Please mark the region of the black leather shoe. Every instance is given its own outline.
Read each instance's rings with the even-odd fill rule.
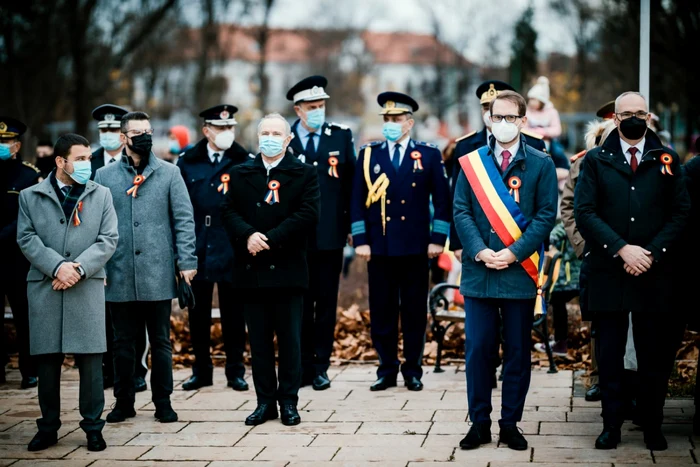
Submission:
[[[295,405],[289,404],[285,404],[280,407],[281,415],[281,420],[284,426],[289,426],[297,425],[302,421]]]
[[[469,450],[477,448],[481,445],[489,443],[492,441],[490,427],[486,424],[478,424],[473,424],[468,433],[459,443],[461,449],[465,450]]]
[[[325,390],[331,387],[331,383],[326,372],[322,372],[315,377],[312,383],[313,389],[317,391]]]
[[[522,434],[520,430],[516,425],[513,425],[500,428],[499,439],[500,444],[506,444],[510,449],[518,451],[523,451],[528,448],[528,444],[526,440]]]
[[[246,418],[245,425],[252,426],[256,426],[265,423],[266,421],[273,420],[278,418],[278,412],[276,406],[273,404],[259,403],[254,412]]]
[[[235,377],[232,379],[228,380],[227,386],[232,388],[236,391],[246,391],[250,388],[248,384],[243,378],[239,377]]]
[[[133,406],[123,405],[117,403],[111,412],[107,415],[106,420],[109,423],[117,423],[124,422],[127,418],[131,418],[135,417],[136,413]]]
[[[621,432],[619,428],[612,426],[606,426],[595,442],[595,448],[604,450],[615,449],[621,440]]]
[[[86,434],[87,440],[87,447],[88,451],[101,451],[105,450],[107,446],[105,441],[101,433],[102,432],[95,432],[93,431]]]
[[[26,377],[22,378],[21,383],[21,389],[27,389],[37,387],[38,381],[36,377],[30,376],[31,377]]]
[[[135,376],[137,377],[134,377],[134,389],[135,393],[142,392],[147,390],[147,386],[146,382],[144,378],[139,376]]]
[[[370,391],[382,391],[387,389],[391,387],[396,387],[397,385],[395,376],[393,377],[384,376],[377,379],[370,387]]]
[[[405,381],[404,385],[411,391],[421,391],[423,388],[423,383],[416,377],[408,377]]]
[[[173,410],[171,405],[168,403],[161,406],[156,407],[155,411],[154,416],[159,422],[164,423],[172,423],[178,421],[178,417],[177,413]]]
[[[28,451],[32,451],[32,452],[44,450],[57,443],[57,433],[55,432],[50,433],[39,431],[30,442],[28,445]]]
[[[602,397],[601,391],[599,386],[596,384],[594,384],[586,391],[585,396],[585,400],[591,402],[600,401]]]
[[[213,384],[212,378],[205,378],[198,376],[192,375],[187,381],[182,384],[182,389],[187,391],[200,389],[200,388],[208,386],[212,386]]]
[[[660,427],[653,428],[648,428],[644,430],[644,441],[648,450],[655,451],[663,451],[667,449],[668,445],[667,441],[661,431]]]

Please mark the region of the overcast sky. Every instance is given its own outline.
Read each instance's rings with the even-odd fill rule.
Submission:
[[[421,33],[432,33],[433,29],[430,19],[430,8],[434,11],[439,19],[445,40],[455,47],[462,48],[462,53],[473,62],[505,65],[509,62],[510,45],[512,38],[512,26],[530,2],[536,10],[534,24],[538,34],[537,51],[542,55],[554,52],[573,54],[574,46],[572,36],[566,25],[548,6],[549,0],[276,0],[270,19],[271,26],[287,28],[346,27],[350,25],[377,31],[413,31]],[[197,23],[198,5],[194,2],[185,8],[186,17]],[[240,21],[236,11],[231,11],[225,20],[231,22]],[[244,21],[249,24],[258,22],[262,19],[258,16]]]

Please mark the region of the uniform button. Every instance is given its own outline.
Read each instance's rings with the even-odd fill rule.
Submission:
[[[65,219],[60,219],[60,223],[63,224],[65,223]]]
[[[207,245],[208,248],[211,248],[211,245]]]
[[[251,265],[249,264],[246,265],[246,270],[250,270],[251,269]]]
[[[391,217],[388,217],[386,218],[387,222],[391,220]]]
[[[604,245],[604,248],[606,249],[609,247],[606,245]]]
[[[390,200],[386,200],[386,204],[391,204],[391,201]]]
[[[405,216],[401,216],[401,220],[404,221],[405,220]]]
[[[318,166],[318,162],[316,161],[314,161],[313,164],[314,166]]]
[[[139,222],[134,222],[134,226],[137,227],[139,226]]]
[[[492,228],[490,232],[493,234],[495,234],[495,230],[493,229]]]
[[[401,204],[405,204],[407,202],[405,200],[401,200]]]
[[[274,265],[270,265],[270,270],[274,270],[275,268],[275,266]]]
[[[634,186],[630,188],[632,189],[630,190],[633,190],[634,192],[635,188]]]
[[[213,187],[215,185],[212,183],[209,185]]]
[[[70,257],[71,255],[71,253],[70,252],[66,252],[65,255],[66,257]]]
[[[412,187],[415,187],[416,185],[416,184],[414,181],[412,184]]]
[[[194,179],[190,180],[193,182],[196,180]]]
[[[663,247],[662,252],[666,252],[666,248],[664,248]]]
[[[259,202],[256,203],[257,207],[261,207],[261,203]]]
[[[141,254],[140,250],[136,250],[135,253],[136,255],[140,255]]]
[[[635,220],[633,216],[631,219],[631,222],[634,222]]]

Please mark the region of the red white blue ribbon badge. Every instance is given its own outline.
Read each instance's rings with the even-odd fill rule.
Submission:
[[[129,189],[126,192],[126,194],[131,196],[134,198],[138,197],[137,196],[137,192],[140,185],[145,181],[145,177],[142,175],[136,175],[136,176],[133,181],[133,186]]]
[[[671,165],[673,161],[673,159],[671,155],[667,153],[665,153],[660,157],[660,161],[662,165],[661,169],[661,173],[663,174],[674,175],[671,171]]]
[[[73,221],[73,225],[77,227],[81,224],[82,220],[81,221],[80,213],[82,213],[83,207],[83,201],[79,201],[74,211]]]
[[[218,192],[223,192],[224,195],[227,194],[229,187],[230,175],[228,174],[223,174],[220,179],[221,183],[217,189]]]
[[[519,195],[519,189],[522,184],[521,180],[516,176],[511,176],[508,180],[509,193],[513,196],[515,202],[518,204],[520,200]]]
[[[271,180],[268,184],[268,188],[269,190],[264,198],[265,202],[271,205],[280,202],[279,197],[279,193],[280,183],[276,180]]]
[[[334,178],[339,178],[337,167],[339,163],[338,158],[334,156],[330,156],[332,157],[329,157],[328,162],[330,166],[328,170],[329,177],[330,176]]]
[[[421,172],[425,169],[423,169],[422,160],[421,162],[422,157],[421,153],[418,151],[412,151],[410,155],[410,156],[414,161],[414,172]]]

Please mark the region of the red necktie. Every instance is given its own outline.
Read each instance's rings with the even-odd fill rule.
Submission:
[[[638,149],[635,147],[630,147],[628,150],[631,155],[630,161],[630,165],[634,173],[635,172],[636,172],[638,166],[638,162],[636,156],[637,151],[638,153]]]
[[[511,154],[508,150],[503,150],[501,154],[502,158],[501,167],[501,171],[504,173],[509,165]]]

